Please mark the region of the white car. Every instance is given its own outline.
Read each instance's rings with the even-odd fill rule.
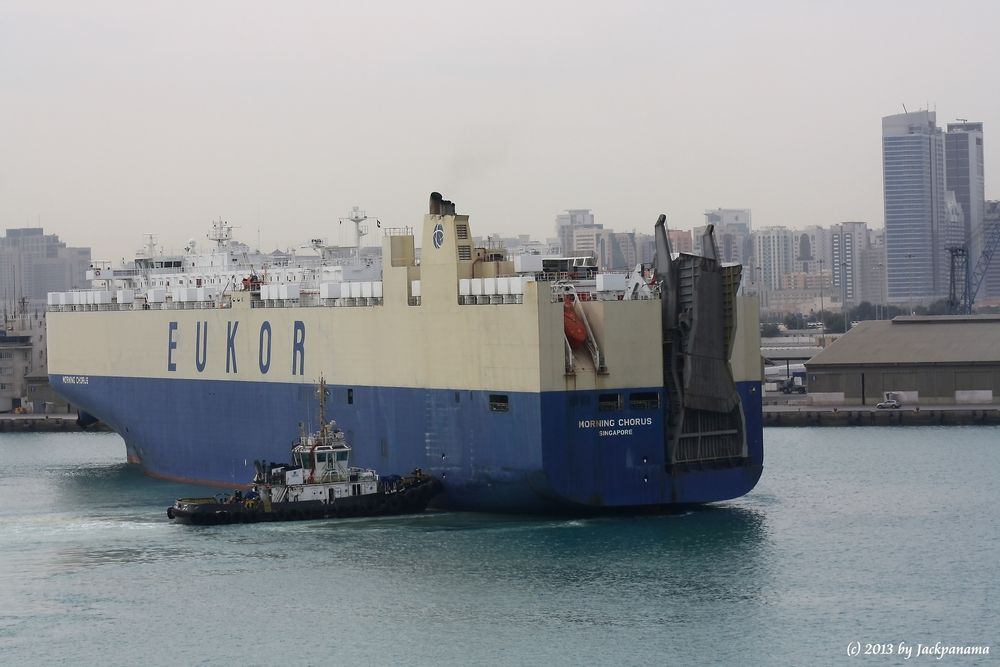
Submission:
[[[878,403],[876,406],[877,409],[897,409],[901,407],[901,403],[895,399],[889,399]]]

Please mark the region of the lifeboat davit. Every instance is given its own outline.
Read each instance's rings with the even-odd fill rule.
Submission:
[[[570,345],[574,349],[578,349],[583,346],[587,339],[586,329],[575,309],[572,298],[564,301],[564,327],[565,333]]]

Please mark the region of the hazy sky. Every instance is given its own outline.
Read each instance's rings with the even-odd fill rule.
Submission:
[[[931,105],[941,125],[958,117],[985,122],[987,198],[1000,198],[1000,39],[1000,3],[983,2],[545,2],[388,2],[37,1],[0,0],[0,228],[41,225],[72,245],[92,245],[96,259],[130,256],[150,231],[171,249],[203,236],[219,215],[238,226],[237,236],[256,246],[258,226],[266,250],[336,235],[337,220],[357,204],[390,226],[419,225],[429,192],[438,189],[472,217],[473,231],[552,236],[554,217],[565,208],[593,208],[599,222],[616,229],[650,231],[659,211],[667,213],[672,227],[701,225],[705,208],[752,207],[754,226],[824,224],[856,219],[882,226],[881,116]]]

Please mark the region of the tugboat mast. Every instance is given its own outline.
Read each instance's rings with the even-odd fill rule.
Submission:
[[[321,375],[317,389],[317,399],[319,407],[319,423],[320,427],[319,434],[319,442],[322,444],[328,444],[330,437],[330,429],[326,417],[326,405],[328,392],[326,386],[325,378]]]

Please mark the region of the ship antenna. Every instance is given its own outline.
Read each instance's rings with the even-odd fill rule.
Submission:
[[[365,211],[361,210],[359,206],[353,206],[349,216],[345,218],[340,218],[338,223],[342,225],[346,221],[352,223],[354,227],[352,234],[352,238],[350,242],[352,245],[347,247],[353,247],[356,255],[360,255],[361,243],[362,238],[368,234],[368,227],[366,223],[369,219]]]
[[[232,238],[232,232],[233,226],[220,217],[218,221],[213,221],[212,226],[212,231],[206,235],[209,240],[216,242],[218,250],[228,243]]]

